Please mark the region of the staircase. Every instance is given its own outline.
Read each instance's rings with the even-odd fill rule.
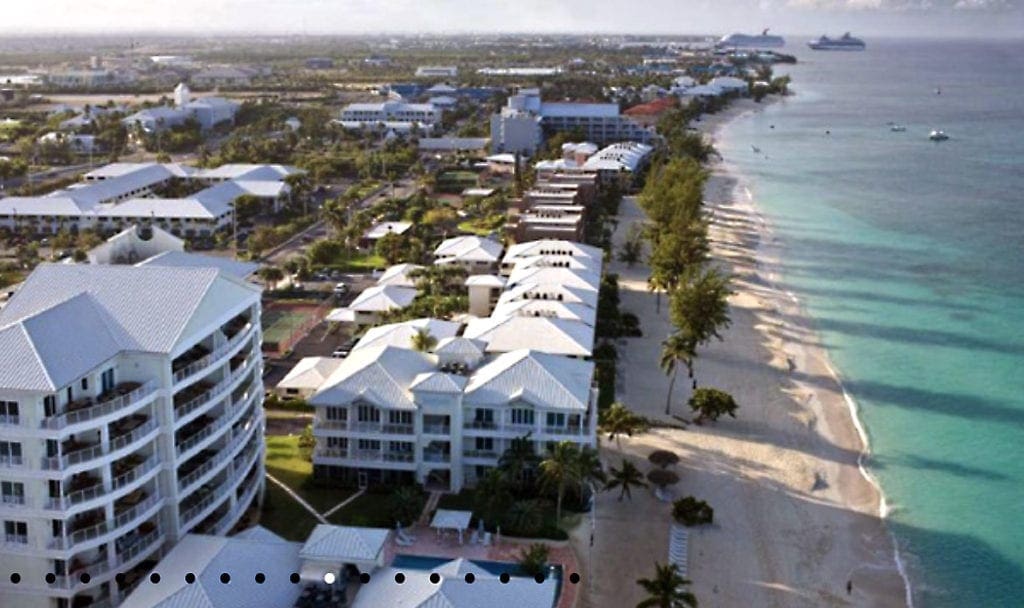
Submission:
[[[430,494],[418,521],[419,524],[425,526],[429,526],[431,518],[431,515],[436,509],[443,492],[437,491],[432,491]]]

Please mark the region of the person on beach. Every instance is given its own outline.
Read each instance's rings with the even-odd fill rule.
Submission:
[[[852,584],[852,580],[848,580],[847,584],[846,585],[847,594],[850,595],[852,594],[852,589],[853,585]]]

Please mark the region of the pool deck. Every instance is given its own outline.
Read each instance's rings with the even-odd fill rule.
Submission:
[[[385,549],[385,563],[390,565],[397,554],[452,558],[462,558],[473,560],[506,562],[517,563],[519,553],[529,542],[504,538],[488,547],[470,544],[471,531],[465,533],[465,544],[459,544],[457,535],[451,531],[439,538],[435,530],[421,525],[406,529],[406,533],[417,538],[411,546],[400,546],[395,543],[393,534]],[[549,546],[549,562],[562,566],[563,577],[557,608],[572,608],[577,602],[577,586],[568,579],[571,574],[581,572],[575,555],[571,547],[562,543],[543,543]]]

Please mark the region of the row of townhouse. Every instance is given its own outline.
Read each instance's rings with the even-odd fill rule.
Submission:
[[[418,483],[453,492],[475,484],[513,443],[526,435],[540,454],[552,443],[567,440],[590,446],[596,443],[597,391],[593,384],[594,364],[588,360],[592,350],[602,255],[599,249],[570,241],[548,240],[513,245],[504,255],[480,237],[460,237],[468,240],[442,244],[436,264],[464,263],[473,268],[486,257],[486,274],[472,274],[467,281],[471,302],[477,287],[486,290],[485,316],[471,318],[467,323],[422,319],[370,328],[345,359],[311,358],[302,360],[276,388],[284,395],[304,397],[315,407],[314,432],[318,442],[313,458],[316,477],[361,485],[377,483]],[[408,274],[418,267],[406,264],[388,268],[377,287],[415,291]],[[412,348],[413,337],[424,330],[438,341],[428,353]]]
[[[179,253],[174,256],[157,256],[137,265],[40,264],[0,311],[0,523],[3,527],[0,605],[18,608],[59,608],[119,605],[161,557],[188,533],[228,534],[263,500],[263,399],[259,287],[244,280],[252,269],[219,265],[199,255]]]

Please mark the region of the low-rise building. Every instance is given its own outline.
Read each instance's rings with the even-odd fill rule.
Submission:
[[[419,78],[456,78],[458,75],[458,66],[419,66],[414,75]]]
[[[439,122],[442,117],[442,110],[431,103],[414,104],[397,101],[387,101],[379,103],[355,103],[345,106],[341,112],[340,119],[341,123],[359,123],[370,126],[382,123],[417,123],[431,126]]]
[[[359,240],[359,246],[363,248],[371,248],[375,246],[376,242],[388,235],[401,235],[405,233],[412,227],[412,223],[408,222],[394,221],[389,221],[376,224],[367,230]]]
[[[174,106],[157,106],[141,110],[122,119],[122,123],[129,129],[134,129],[149,134],[160,132],[185,123],[189,120],[195,120],[203,130],[208,130],[218,125],[233,122],[239,108],[239,103],[220,97],[207,97],[192,99],[190,90],[183,82],[174,89]]]
[[[503,250],[503,245],[499,242],[487,238],[476,236],[459,236],[446,239],[434,250],[434,264],[458,264],[466,268],[470,274],[488,273],[496,269]]]

